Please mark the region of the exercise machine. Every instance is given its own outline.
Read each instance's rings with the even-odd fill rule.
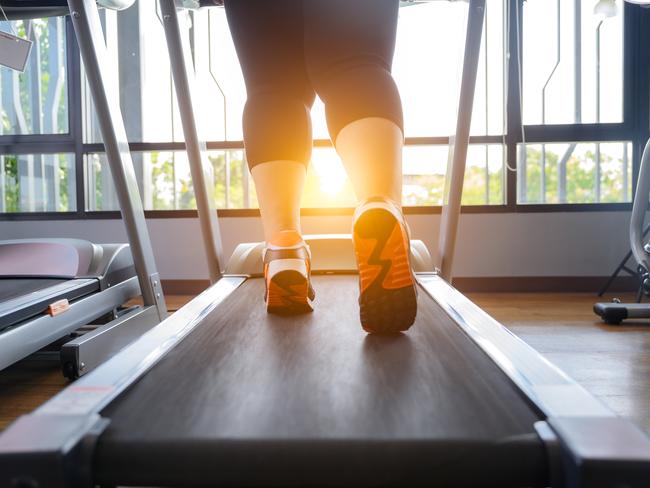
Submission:
[[[25,357],[89,324],[99,324],[85,336],[71,341],[63,347],[61,355],[64,373],[73,378],[73,369],[78,368],[83,371],[110,355],[108,350],[89,353],[87,346],[93,338],[128,322],[132,330],[145,330],[156,321],[139,320],[143,311],[142,306],[123,310],[122,305],[129,300],[138,296],[140,291],[129,246],[125,244],[109,244],[99,245],[79,239],[27,239],[0,242],[0,369]]]
[[[385,337],[366,335],[358,325],[357,282],[351,240],[346,236],[319,236],[308,239],[313,251],[313,282],[320,304],[313,313],[287,318],[265,313],[259,243],[240,244],[222,272],[218,258],[213,259],[215,284],[108,360],[0,434],[0,486],[294,486],[315,485],[338,486],[498,486],[643,487],[650,478],[650,439],[628,421],[619,417],[450,285],[451,266],[446,264],[447,275],[436,274],[431,257],[421,243],[411,243],[419,292],[417,322],[408,333]],[[470,0],[460,103],[471,105],[486,0]],[[459,118],[451,170],[461,183],[448,185],[445,233],[455,233],[464,162],[460,159],[469,141],[470,110]],[[173,28],[179,22],[174,0],[160,0],[164,20]],[[79,19],[96,12],[94,2],[71,0]],[[453,246],[444,245],[439,254],[444,263],[450,263]],[[193,119],[192,110],[184,110],[181,116]],[[190,164],[201,164],[200,158],[190,158]],[[203,230],[217,221],[203,221]]]
[[[130,245],[97,245],[86,241],[57,239],[0,242],[0,260],[4,260],[0,283],[4,290],[0,310],[3,325],[0,332],[0,369],[98,319],[112,314],[106,322],[66,343],[60,348],[63,371],[68,378],[75,378],[85,374],[167,316],[167,311],[153,255],[119,106],[116,88],[109,82],[105,72],[107,63],[103,62],[104,51],[96,51],[91,47],[104,42],[97,7],[120,10],[130,6],[134,0],[101,0],[92,4],[95,16],[78,16],[82,2],[67,2],[63,0],[3,0],[2,5],[8,20],[65,15],[71,12],[75,33],[83,58],[91,94],[95,103],[99,124]],[[121,304],[138,295],[142,296],[143,306],[121,311]]]
[[[647,233],[644,225],[648,204],[648,196],[650,192],[650,139],[646,144],[642,156],[630,223],[629,233],[631,250],[638,267],[638,272],[640,279],[640,285],[637,294],[637,303],[622,303],[618,300],[611,302],[602,302],[594,304],[594,312],[602,318],[606,323],[616,325],[627,319],[650,319],[650,304],[640,303],[642,296],[650,293],[650,250],[645,238]]]

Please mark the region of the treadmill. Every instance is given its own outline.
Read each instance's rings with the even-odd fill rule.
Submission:
[[[435,263],[421,242],[410,244],[419,289],[417,322],[407,333],[390,336],[365,335],[358,323],[357,280],[350,236],[310,236],[307,240],[313,251],[313,282],[320,304],[313,313],[288,318],[266,314],[262,298],[261,243],[239,244],[222,272],[219,261],[211,272],[218,277],[211,287],[107,361],[0,434],[0,486],[58,487],[99,486],[390,486],[647,487],[650,479],[650,439],[634,425],[615,414],[450,285],[448,276],[435,270],[451,260],[443,245]],[[461,103],[472,103],[485,0],[470,0]],[[445,202],[448,208],[459,208],[462,173],[469,132],[469,113],[461,116],[450,159],[450,181]],[[178,33],[178,17],[174,0],[160,0],[163,19]],[[454,239],[458,218],[445,211],[441,231],[445,243]],[[85,1],[80,16],[93,15],[94,4]],[[191,92],[184,101],[191,108]]]
[[[0,370],[89,324],[110,322],[120,316],[120,323],[137,314],[139,309],[120,310],[124,303],[140,294],[138,283],[129,246],[125,244],[97,244],[77,239],[25,239],[19,240],[0,241]],[[70,375],[78,356],[63,359],[64,369]],[[92,368],[91,361],[97,361],[100,357],[89,358],[84,350],[82,356],[86,362],[81,369]],[[72,345],[64,346],[63,358],[72,351]]]
[[[75,34],[84,63],[90,91],[96,108],[98,121],[128,238],[130,244],[96,244],[76,239],[31,239],[19,241],[0,241],[0,369],[5,367],[74,332],[82,326],[99,322],[97,326],[61,346],[61,361],[64,375],[72,380],[84,375],[165,318],[167,310],[148,232],[120,108],[118,92],[106,71],[111,64],[104,61],[107,56],[98,8],[122,10],[131,6],[135,0],[1,0],[1,4],[7,20],[30,19],[71,14]],[[204,202],[211,199],[202,174],[192,174],[198,201]],[[142,296],[143,306],[121,309],[122,304],[138,295]],[[204,220],[211,224],[210,205],[199,208]],[[220,255],[220,249],[208,248],[208,261]],[[179,78],[175,75],[175,81],[186,89]]]

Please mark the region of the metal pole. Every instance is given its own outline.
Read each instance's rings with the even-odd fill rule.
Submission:
[[[41,104],[42,98],[42,85],[41,54],[40,35],[33,21],[28,21],[28,27],[29,37],[33,44],[33,51],[30,56],[29,65],[29,79],[30,93],[29,102],[31,109],[31,128],[33,134],[43,134],[43,129]],[[46,199],[47,191],[45,185],[45,175],[46,177],[44,158],[44,154],[34,154],[30,162],[31,166],[30,184],[31,194],[30,210],[41,211],[47,211]]]
[[[44,132],[50,134],[58,133],[58,111],[65,75],[65,69],[62,45],[62,36],[64,24],[64,19],[60,17],[55,17],[48,20],[49,62],[50,82],[48,86],[44,108]],[[45,166],[46,171],[45,178],[48,194],[46,199],[47,211],[60,211],[60,181],[61,171],[59,167],[57,155],[47,155]]]
[[[542,90],[542,125],[546,125],[546,90],[558,67],[561,62],[561,13],[560,0],[557,0],[556,4],[557,18],[556,41],[556,61],[549,75],[546,80]],[[541,167],[541,176],[540,201],[545,204],[546,200],[546,145],[542,142],[541,159],[540,163]]]
[[[208,168],[203,164],[206,157],[206,143],[199,138],[195,116],[190,80],[193,79],[193,73],[190,73],[186,47],[181,34],[178,15],[174,0],[160,0],[160,4],[174,82],[183,129],[197,206],[208,266],[209,275],[212,284],[222,277],[221,263],[224,263],[222,244],[213,193],[214,187]]]
[[[73,24],[80,51],[86,70],[89,87],[93,97],[97,113],[97,117],[123,218],[126,228],[145,306],[156,306],[158,315],[161,320],[165,318],[167,314],[165,302],[146,224],[143,207],[139,192],[119,104],[119,94],[115,85],[106,70],[111,66],[107,62],[107,51],[102,32],[98,9],[94,0],[68,0]]]
[[[624,141],[623,146],[623,167],[621,168],[623,173],[623,197],[620,201],[627,202],[628,196],[629,195],[627,189],[630,183],[628,173],[628,163],[629,159],[627,147],[628,143]]]
[[[445,196],[443,204],[439,238],[439,245],[436,265],[440,271],[440,276],[449,282],[451,282],[454,253],[461,207],[463,184],[469,139],[473,102],[477,75],[485,8],[485,0],[470,0],[467,25],[465,48],[456,133],[450,140],[450,147],[445,184]]]
[[[596,123],[600,123],[600,43],[600,31],[603,21],[601,20],[598,24],[596,31]],[[601,164],[600,143],[596,143],[595,162],[595,199],[596,203],[600,202],[601,196]]]
[[[489,132],[489,102],[490,98],[489,93],[488,59],[489,53],[489,46],[488,42],[489,38],[488,29],[487,3],[485,9],[484,21],[485,39],[484,76],[486,100],[485,115],[485,135],[487,136]],[[489,147],[486,143],[484,152],[485,158],[485,204],[489,206],[490,200],[490,185],[489,162]]]

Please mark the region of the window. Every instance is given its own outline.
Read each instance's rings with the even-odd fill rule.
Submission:
[[[489,0],[486,8],[462,204],[479,207],[479,211],[545,211],[552,208],[569,209],[628,208],[633,196],[633,179],[650,126],[646,100],[637,88],[647,86],[647,68],[638,43],[650,20],[639,7],[617,0],[618,14],[605,19],[594,14],[595,0]],[[88,212],[118,210],[117,201],[77,48],[70,34],[73,28],[68,17],[11,22],[12,27],[35,42],[26,71],[21,74],[0,67],[0,214],[51,212]],[[100,10],[114,81],[117,86],[139,186],[146,210],[169,211],[195,209],[194,196],[158,2],[138,2],[125,11]],[[414,2],[400,9],[393,71],[404,106],[406,146],[403,155],[403,202],[405,206],[437,207],[442,204],[448,153],[448,139],[455,129],[468,8],[466,2]],[[221,209],[257,208],[254,185],[247,169],[242,138],[241,117],[247,95],[223,8],[182,12],[196,73],[195,95],[198,123],[202,138],[208,142],[215,205]],[[356,199],[342,164],[330,144],[322,102],[318,98],[311,112],[315,143],[302,204],[305,208],[353,207]],[[0,22],[0,29],[10,30],[8,22]]]
[[[632,200],[632,169],[635,156],[632,142],[611,142],[632,137],[632,117],[624,113],[624,79],[626,75],[624,47],[625,6],[617,1],[617,15],[605,18],[594,11],[595,2],[588,0],[559,1],[528,0],[523,3],[522,28],[523,57],[521,61],[523,83],[522,92],[522,118],[525,125],[517,136],[517,204],[549,204],[624,203]],[[581,128],[590,123],[589,129]]]
[[[406,137],[436,137],[443,140],[455,131],[457,100],[459,91],[467,7],[464,3],[432,2],[400,9],[396,51],[393,71],[403,99]],[[105,12],[106,39],[118,84],[130,142],[160,143],[183,140],[181,124],[175,99],[166,49],[159,49],[166,41],[155,2],[139,2],[136,7],[120,12]],[[242,140],[241,118],[246,98],[245,86],[223,9],[208,9],[181,16],[192,27],[193,55],[197,73],[196,85],[197,115],[204,139],[215,143]],[[503,135],[504,59],[504,0],[491,2],[487,10],[486,35],[482,48],[472,134],[499,136]],[[355,198],[340,161],[332,149],[317,146],[313,153],[303,203],[305,207],[349,207],[355,204]],[[421,151],[410,145],[405,153],[406,193],[410,195],[404,202],[419,205],[439,205],[441,200],[434,196],[433,179],[443,181],[446,167],[438,156],[448,150],[444,141],[439,147]],[[490,150],[472,151],[470,169],[489,168],[481,177],[484,181],[491,180],[498,188],[481,183],[467,190],[466,204],[503,204],[503,184],[499,162],[494,158],[496,147],[490,144]],[[174,177],[175,185],[167,185],[162,189],[151,182],[151,174],[144,171],[141,184],[146,209],[180,209],[187,199],[177,192],[191,191],[190,186],[180,184],[179,176]],[[217,191],[215,197],[218,208],[245,208],[255,204],[248,177],[245,189],[237,189],[238,180],[229,177],[223,180],[228,189],[223,196]],[[317,100],[312,112],[314,138],[324,140],[329,139],[322,102]],[[167,158],[176,175],[189,174],[186,161],[180,153],[155,152],[158,158]],[[86,142],[101,142],[90,100],[87,96]],[[89,209],[106,209],[115,207],[114,198],[106,196],[96,201],[91,198]],[[151,165],[150,161],[139,162],[152,156],[134,155],[136,167]],[[409,164],[410,154],[419,155],[416,165]],[[153,201],[154,188],[158,199]]]
[[[22,154],[18,155],[0,154],[0,213],[48,212],[70,212],[76,210],[76,186],[73,154]]]
[[[559,124],[617,122],[623,122],[623,31],[624,19],[622,3],[618,2],[618,15],[610,18],[602,18],[594,13],[595,0],[556,1],[542,0],[526,0],[523,5],[523,118],[525,124]]]
[[[33,41],[33,48],[24,73],[20,73],[0,66],[0,135],[35,134],[63,134],[68,132],[68,106],[67,99],[65,18],[51,18],[12,22],[0,22],[0,29],[11,32],[12,26],[19,36],[28,38]]]
[[[632,179],[631,175],[632,145],[628,142],[600,143],[527,144],[523,152],[524,145],[520,145],[518,199],[520,203],[609,203],[630,202],[632,197]]]

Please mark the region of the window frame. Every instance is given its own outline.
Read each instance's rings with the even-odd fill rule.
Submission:
[[[650,134],[650,37],[650,10],[624,2],[623,97],[623,119],[622,123],[530,125],[524,126],[526,143],[552,143],[631,141],[633,150],[632,159],[632,196],[635,192],[641,155]],[[104,151],[102,143],[83,143],[83,112],[81,62],[72,24],[68,15],[65,22],[67,57],[68,133],[60,134],[0,135],[0,154],[71,153],[75,154],[76,190],[76,211],[65,212],[0,213],[0,221],[118,219],[121,213],[115,211],[86,211],[86,197],[84,160],[86,155]],[[631,203],[547,203],[521,204],[517,202],[517,173],[505,168],[504,203],[488,205],[464,205],[461,213],[476,214],[618,211],[631,211]],[[504,144],[504,151],[511,166],[516,165],[517,145],[522,142],[519,88],[519,68],[517,62],[506,63],[506,135],[476,135],[470,137],[470,144]],[[505,35],[512,59],[516,59],[522,47],[523,33],[523,0],[507,0],[506,8],[509,30]],[[131,151],[184,151],[183,142],[141,142],[129,144]],[[146,218],[194,218],[198,213],[194,210],[146,210]],[[303,208],[302,215],[352,215],[353,209],[349,207],[331,208]],[[448,136],[406,138],[406,145],[448,145]],[[259,209],[218,209],[219,217],[259,217]],[[243,141],[208,141],[207,149],[244,149]],[[404,207],[407,214],[441,214],[441,206]],[[331,147],[330,140],[314,140],[314,147]],[[519,16],[519,39],[515,28],[517,12]]]

